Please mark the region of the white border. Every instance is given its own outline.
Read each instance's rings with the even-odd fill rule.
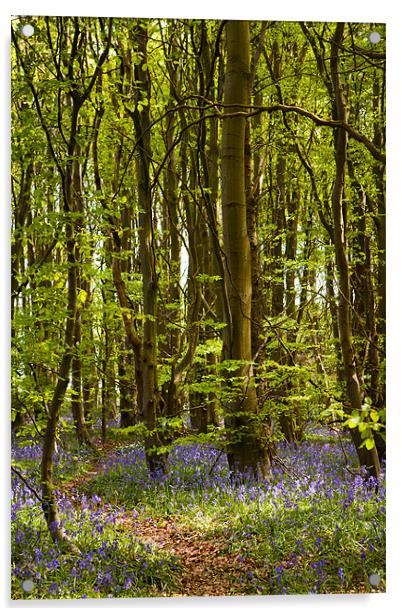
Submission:
[[[401,11],[396,0],[380,0],[376,2],[360,0],[339,0],[335,3],[289,0],[280,3],[258,0],[249,0],[236,7],[233,0],[202,0],[198,5],[185,0],[151,0],[137,4],[133,1],[114,0],[110,3],[85,0],[72,0],[62,5],[50,0],[3,0],[0,7],[0,72],[2,83],[0,127],[2,153],[0,175],[0,234],[1,328],[0,332],[1,366],[0,388],[2,445],[0,458],[3,493],[0,499],[0,515],[3,526],[0,577],[0,606],[18,611],[83,607],[91,614],[99,609],[168,614],[190,610],[220,612],[229,610],[238,614],[248,608],[256,614],[271,613],[291,614],[298,613],[321,614],[323,609],[328,615],[343,612],[377,616],[380,609],[390,610],[400,604],[401,566],[402,551],[401,536],[400,463],[397,455],[402,449],[401,401],[398,395],[400,356],[402,352],[401,325],[401,309],[402,231],[401,220],[402,200],[400,194],[402,132],[400,114],[402,97],[401,86],[401,52],[402,28]],[[208,18],[213,19],[227,18],[292,20],[387,22],[387,91],[388,109],[387,118],[388,196],[387,251],[388,307],[387,317],[388,403],[388,441],[387,556],[388,566],[386,595],[257,597],[204,599],[174,599],[20,602],[7,601],[9,590],[9,436],[9,284],[10,170],[10,128],[9,124],[10,94],[9,83],[10,15],[81,15]]]

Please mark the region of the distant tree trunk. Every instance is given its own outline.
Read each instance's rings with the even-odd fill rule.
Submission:
[[[22,175],[20,190],[18,196],[17,203],[14,204],[15,212],[13,239],[11,247],[11,322],[13,325],[14,314],[18,306],[17,300],[18,296],[18,279],[23,261],[21,258],[23,254],[23,244],[24,228],[31,205],[31,190],[34,173],[33,161],[27,163]]]
[[[78,441],[80,445],[85,444],[93,447],[89,433],[85,422],[84,411],[82,396],[82,380],[81,359],[79,353],[79,348],[81,341],[81,314],[79,309],[77,307],[74,331],[74,338],[73,342],[74,346],[74,354],[72,359],[71,376],[71,384],[72,388],[71,401],[71,408],[75,426]]]
[[[11,340],[15,341],[15,332],[14,319],[18,311],[19,286],[18,282],[19,276],[23,274],[25,261],[24,254],[24,227],[27,223],[27,218],[30,211],[31,203],[31,191],[33,176],[34,166],[32,161],[25,164],[22,159],[20,165],[24,168],[21,174],[21,184],[17,200],[14,204],[15,213],[11,249]],[[12,408],[15,415],[12,421],[12,430],[14,434],[25,421],[26,413],[18,401],[17,392],[12,385]]]
[[[117,361],[119,392],[120,427],[124,428],[132,426],[136,423],[135,384],[134,360],[133,351],[124,332],[123,335],[118,334],[118,338],[117,342],[119,350]],[[120,259],[120,265],[123,272],[129,277],[132,270],[130,259],[127,255],[133,252],[130,239],[132,232],[132,222],[133,210],[132,206],[128,201],[122,209],[121,216],[123,230],[121,241],[121,247],[124,257]],[[118,190],[118,181],[114,181],[113,191]],[[118,171],[116,168],[119,162],[115,161],[115,171],[118,176]],[[120,158],[121,148],[119,148],[117,158]]]
[[[125,336],[120,341],[119,345],[118,364],[119,392],[120,427],[124,428],[135,425],[136,421],[135,404],[135,392],[133,370],[134,363],[133,352]]]
[[[386,215],[385,192],[385,165],[375,160],[374,167],[374,178],[376,193],[377,210],[375,219],[376,223],[378,254],[378,282],[377,286],[378,302],[378,333],[382,339],[380,343],[383,356],[385,356],[386,311]],[[383,120],[385,111],[384,107],[385,89],[385,71],[383,71],[383,79],[381,85],[376,74],[374,81],[373,103],[374,111],[374,134],[373,143],[380,149],[384,147],[385,143],[385,123]],[[385,405],[385,392],[383,392],[384,403]]]
[[[103,335],[102,346],[101,375],[101,437],[103,445],[106,441],[107,433],[107,420],[109,415],[110,397],[109,370],[110,357],[111,353],[110,334],[107,310],[107,302],[106,281],[102,281],[101,296],[102,294],[102,331]]]
[[[258,229],[259,213],[260,171],[257,160],[261,157],[255,155],[253,160],[251,150],[250,131],[248,122],[246,126],[245,151],[245,156],[247,208],[247,224],[251,255],[252,287],[251,328],[251,336],[252,356],[256,357],[258,353],[258,360],[261,364],[263,357],[263,350],[260,348],[263,329],[264,303],[261,275],[259,236]]]
[[[332,251],[330,253],[330,245],[326,245],[326,260],[325,271],[326,275],[325,279],[326,283],[326,298],[330,316],[331,329],[336,360],[336,372],[338,385],[344,383],[344,373],[342,351],[341,351],[339,334],[337,302],[336,301],[334,285],[335,276]]]
[[[212,118],[207,122],[202,122],[197,128],[197,151],[192,157],[192,170],[191,177],[194,191],[197,181],[202,188],[201,195],[207,211],[215,213],[219,187],[218,172],[219,161],[218,140],[218,126],[216,118]],[[195,276],[200,273],[210,276],[218,275],[212,235],[216,230],[210,226],[204,216],[200,214],[200,203],[192,208],[186,198],[186,209],[191,230],[191,236],[194,240],[195,250],[190,250],[191,279],[195,281]],[[215,97],[215,92],[212,60],[213,46],[209,38],[206,22],[202,22],[199,49],[194,48],[198,55],[197,60],[200,69],[197,74],[199,83],[194,86],[205,99],[200,108],[200,117],[205,113],[203,106],[208,98]],[[192,392],[190,398],[190,413],[192,426],[197,432],[206,433],[209,426],[217,424],[217,397],[215,391],[207,394]],[[207,282],[202,289],[204,301],[201,309],[204,318],[215,318],[222,320],[220,306],[215,304],[216,294],[213,287],[216,283]],[[202,379],[205,374],[215,374],[217,358],[213,352],[206,356],[206,364],[193,367],[193,372],[197,380]],[[203,345],[209,338],[208,328],[201,326],[198,340]],[[193,301],[197,299],[198,291],[193,284]]]
[[[367,196],[363,186],[356,180],[352,161],[348,160],[348,167],[352,185],[355,189],[358,197],[354,202],[354,217],[357,230],[354,240],[354,266],[351,279],[354,292],[353,313],[353,328],[359,336],[358,345],[358,352],[360,369],[359,376],[365,391],[370,400],[370,405],[375,409],[383,408],[385,401],[380,380],[380,345],[377,327],[377,319],[372,269],[371,240],[367,227]],[[385,440],[375,431],[374,437],[380,459],[385,458]]]
[[[286,178],[286,159],[284,153],[280,152],[278,156],[276,168],[276,192],[277,196],[273,212],[273,221],[275,237],[272,242],[272,291],[271,316],[277,317],[283,314],[285,309],[285,289],[284,280],[285,276],[282,253],[283,249],[282,235],[286,230],[286,214],[287,196],[285,180]],[[288,443],[293,443],[296,441],[296,419],[294,415],[293,409],[288,409],[286,405],[287,386],[286,382],[282,382],[270,392],[279,401],[283,401],[286,410],[279,409],[279,423],[283,434]],[[280,365],[288,365],[289,359],[286,355],[282,346],[278,341],[277,348],[272,351],[272,359]]]
[[[269,395],[266,379],[261,376],[264,370],[264,362],[266,358],[266,353],[264,339],[264,321],[267,310],[267,304],[264,289],[261,260],[261,237],[259,226],[261,221],[260,214],[260,201],[265,162],[265,156],[261,151],[263,146],[262,133],[261,115],[257,115],[253,120],[253,127],[256,133],[252,152],[250,124],[246,123],[245,148],[245,179],[247,210],[247,227],[250,246],[252,291],[251,308],[251,349],[254,366],[254,372],[256,379],[256,389],[258,404],[264,416],[264,429],[267,436],[271,433],[272,425],[272,418],[265,416],[263,406]],[[259,91],[254,97],[254,105],[262,105],[262,96]],[[256,52],[253,57],[254,69],[251,74],[255,76],[256,66]]]
[[[376,191],[377,211],[374,217],[376,228],[378,256],[378,269],[376,290],[378,297],[378,306],[376,312],[376,327],[378,336],[376,341],[379,363],[385,362],[386,344],[386,221],[385,184],[385,164],[376,161],[374,165],[374,178]],[[385,85],[385,71],[384,71],[381,85],[376,75],[374,82],[374,92],[373,105],[375,110],[374,119],[374,137],[373,141],[378,148],[383,148],[385,144],[385,122],[382,121],[384,117]],[[383,409],[386,405],[386,395],[385,380],[380,371],[377,383],[377,406]],[[384,440],[376,431],[375,436],[376,446],[381,459],[385,459],[386,449]],[[374,205],[371,209],[374,214]]]
[[[99,366],[95,361],[95,371],[93,359],[95,355],[95,347],[91,307],[91,290],[90,281],[83,277],[81,283],[81,287],[86,295],[82,311],[82,331],[86,332],[85,345],[87,351],[82,361],[82,385],[83,409],[85,421],[88,426],[91,426],[97,413],[97,394]]]
[[[170,306],[168,312],[164,314],[165,306],[161,307],[161,323],[160,332],[165,334],[166,340],[165,346],[167,355],[173,357],[180,353],[182,342],[182,334],[178,324],[181,319],[181,294],[180,289],[181,267],[181,244],[179,230],[179,212],[178,177],[175,151],[173,147],[174,131],[174,115],[168,115],[165,132],[166,140],[166,148],[170,153],[167,160],[167,165],[164,176],[164,229],[166,238],[168,259],[168,269],[167,273],[168,281],[167,295]],[[174,365],[172,364],[169,381],[164,384],[161,394],[161,403],[164,415],[171,418],[180,414],[181,410],[180,391],[180,382],[175,377]],[[166,109],[173,109],[175,93],[179,87],[177,81],[177,64],[173,61],[173,66],[169,64],[170,88],[170,99]],[[165,436],[169,442],[172,437],[169,430]],[[165,328],[169,322],[173,327]]]
[[[354,266],[351,277],[354,292],[353,313],[353,323],[354,329],[360,337],[358,351],[361,379],[365,383],[365,390],[369,397],[374,408],[381,406],[379,386],[379,365],[378,339],[375,309],[375,300],[372,276],[372,262],[370,242],[367,226],[367,214],[366,210],[367,204],[366,193],[355,177],[352,160],[347,162],[352,185],[355,189],[358,197],[354,201],[354,217],[357,230],[354,240],[354,257],[353,262]]]
[[[228,292],[230,312],[230,319],[224,331],[224,358],[228,360],[239,360],[245,363],[233,373],[238,380],[241,392],[233,392],[231,401],[228,405],[225,421],[227,427],[231,433],[231,440],[228,461],[232,471],[245,471],[251,469],[255,474],[259,471],[264,475],[269,475],[270,461],[261,425],[258,421],[258,406],[253,375],[251,343],[251,301],[252,291],[250,246],[247,229],[247,211],[245,181],[245,142],[246,120],[243,116],[231,117],[224,117],[222,132],[222,204],[224,247],[226,258],[225,282]],[[227,112],[243,111],[249,103],[249,24],[244,21],[230,21],[226,23],[227,59],[224,100]]]
[[[299,185],[293,192],[287,191],[286,210],[286,223],[285,260],[286,264],[285,269],[285,280],[286,284],[285,297],[285,311],[288,318],[288,331],[286,337],[286,343],[290,352],[286,354],[284,360],[290,367],[295,365],[294,355],[295,357],[294,346],[296,339],[296,296],[295,273],[295,266],[297,250],[297,233],[299,220],[300,190]],[[293,402],[291,414],[282,418],[282,424],[286,431],[286,437],[289,442],[297,442],[302,439],[303,431],[303,427],[297,402]],[[285,395],[291,395],[296,383],[295,377],[290,376],[285,385]]]
[[[85,422],[82,398],[82,364],[80,354],[81,340],[82,336],[81,317],[81,307],[77,305],[76,310],[73,339],[74,351],[71,368],[71,382],[72,386],[71,407],[73,417],[78,441],[80,445],[85,444],[93,447]],[[75,153],[75,157],[72,164],[72,180],[74,207],[76,213],[75,228],[76,235],[82,232],[84,221],[84,208],[82,184],[82,167],[80,161],[80,147],[76,144]],[[75,257],[77,265],[76,281],[77,289],[82,289],[82,256],[78,244],[75,247]]]

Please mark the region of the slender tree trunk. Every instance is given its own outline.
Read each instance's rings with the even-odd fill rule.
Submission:
[[[167,292],[169,307],[168,315],[162,316],[165,308],[161,307],[162,313],[160,332],[169,321],[175,326],[165,329],[166,345],[167,356],[174,357],[180,353],[182,345],[182,334],[178,324],[181,319],[181,296],[180,289],[181,267],[181,244],[179,232],[179,217],[178,176],[175,151],[173,147],[174,131],[174,121],[175,115],[171,114],[167,116],[166,133],[166,148],[170,153],[167,160],[167,166],[164,177],[164,213],[165,233],[167,242],[168,262],[168,287]],[[164,385],[161,392],[163,412],[166,417],[175,417],[182,411],[181,406],[179,381],[175,377],[174,365],[172,364],[170,379]],[[173,66],[169,65],[170,87],[170,98],[167,110],[173,109],[175,91],[179,88],[177,81],[177,65],[173,61]],[[171,441],[173,436],[169,430],[162,440],[167,442]]]
[[[84,444],[93,447],[85,422],[82,400],[82,368],[80,352],[82,334],[81,319],[81,307],[77,305],[75,320],[73,341],[74,347],[74,351],[71,368],[72,393],[71,400],[71,408],[79,444]],[[72,182],[74,205],[74,209],[76,213],[75,226],[75,231],[76,235],[81,234],[84,226],[84,207],[82,181],[82,167],[80,161],[81,149],[77,143],[75,150],[75,155],[72,165]],[[82,267],[82,255],[78,245],[76,243],[75,250],[75,260],[77,265],[76,278],[76,283],[77,289],[82,289],[83,268]]]
[[[335,253],[338,276],[339,295],[338,308],[338,322],[346,385],[351,409],[360,411],[363,399],[362,389],[357,369],[353,340],[351,313],[351,298],[349,272],[349,267],[346,249],[346,228],[343,205],[344,180],[347,146],[347,134],[345,128],[337,128],[335,132],[335,152],[336,172],[332,196],[332,208],[334,231]],[[337,116],[333,119],[347,123],[347,114],[340,80],[339,67],[339,48],[342,42],[344,23],[338,23],[331,47],[331,76],[335,98]],[[356,428],[351,430],[351,435],[359,458],[360,464],[365,466],[371,475],[378,477],[380,472],[377,450],[375,446],[370,451],[364,446],[360,431]]]
[[[119,400],[120,423],[120,427],[124,428],[135,425],[136,421],[135,400],[134,371],[134,358],[132,349],[128,343],[126,336],[123,336],[118,345],[119,351],[118,358]]]
[[[202,198],[207,210],[216,216],[219,185],[218,176],[218,126],[216,118],[212,118],[207,122],[202,122],[197,128],[197,152],[191,157],[193,169],[191,175],[194,191],[197,177],[201,192]],[[199,283],[195,285],[197,272],[210,276],[219,275],[215,256],[213,234],[218,230],[211,226],[200,211],[200,203],[192,207],[186,198],[186,209],[191,235],[195,248],[190,251],[190,262],[189,262],[193,304],[197,303],[200,296]],[[206,99],[215,97],[215,91],[212,61],[212,46],[208,38],[208,30],[204,21],[201,27],[200,39],[201,38],[197,61],[201,69],[198,73],[199,84],[195,84],[201,96]],[[217,424],[216,410],[217,400],[215,392],[204,394],[194,391],[190,397],[191,419],[193,428],[199,432],[208,432],[208,426]],[[216,306],[215,307],[216,294],[213,287],[214,283],[207,281],[202,290],[204,301],[202,306],[203,318],[215,318],[222,320],[219,292]],[[217,373],[215,366],[217,359],[215,353],[208,353],[205,365],[197,365],[193,369],[196,379],[202,379],[204,375]],[[209,338],[208,328],[200,326],[199,341],[203,345]],[[205,115],[202,103],[199,114]]]
[[[136,160],[136,167],[138,186],[139,222],[140,230],[140,252],[143,288],[143,298],[144,320],[142,351],[142,376],[143,380],[142,401],[142,410],[148,433],[145,439],[146,458],[151,475],[165,470],[166,456],[158,452],[161,442],[157,427],[158,410],[160,405],[160,393],[158,388],[157,365],[157,286],[155,262],[155,249],[151,193],[150,170],[151,152],[150,135],[148,129],[150,124],[149,109],[148,104],[139,111],[137,107],[132,115],[138,147],[138,156]],[[133,31],[133,42],[138,53],[141,57],[141,62],[135,65],[134,76],[136,87],[136,102],[140,101],[143,96],[150,100],[150,77],[147,65],[147,45],[148,37],[146,27],[138,24]]]
[[[86,295],[84,304],[82,310],[82,329],[86,334],[86,350],[89,349],[82,361],[82,385],[83,409],[85,421],[88,426],[92,426],[94,418],[97,414],[97,392],[99,377],[99,369],[98,365],[95,361],[95,371],[94,368],[95,346],[91,305],[91,286],[89,280],[84,278],[81,282],[81,287]]]
[[[81,336],[81,312],[77,307],[74,331],[74,354],[72,359],[71,376],[71,384],[72,388],[71,401],[71,408],[75,426],[78,441],[80,445],[85,444],[92,448],[93,446],[85,421],[82,394],[82,380],[81,359],[79,354],[80,350]]]
[[[276,169],[277,174],[276,183],[276,191],[277,197],[273,214],[273,222],[276,237],[273,239],[272,254],[272,274],[273,278],[272,285],[272,301],[271,312],[273,317],[277,317],[283,314],[285,307],[285,288],[284,281],[285,275],[283,263],[282,248],[282,235],[286,228],[286,206],[287,202],[286,179],[286,160],[284,154],[279,152]],[[287,390],[287,386],[286,382],[281,382],[270,394],[274,394],[278,401],[282,401],[282,409],[279,410],[279,423],[283,434],[288,443],[293,443],[296,441],[296,424],[293,409],[288,409],[286,400]],[[288,359],[283,350],[282,346],[278,343],[277,347],[273,352],[273,359],[280,365],[287,365]]]
[[[120,425],[122,428],[134,425],[136,421],[135,396],[135,373],[134,368],[135,362],[132,348],[124,331],[123,335],[118,334],[118,346],[119,350],[117,362],[119,389],[119,399]],[[123,230],[121,240],[122,242],[121,247],[124,257],[120,259],[120,266],[125,275],[129,278],[132,271],[131,261],[128,255],[133,252],[131,239],[132,231],[132,223],[133,209],[128,199],[122,210],[121,217]],[[118,179],[121,151],[119,147],[115,162],[115,176],[113,184],[113,191],[118,190]]]
[[[72,548],[70,541],[61,523],[53,486],[54,453],[56,441],[56,433],[62,404],[68,384],[73,353],[74,331],[76,317],[77,287],[76,241],[74,231],[74,224],[69,219],[66,224],[66,241],[68,269],[67,286],[68,299],[67,303],[64,339],[64,349],[58,372],[57,382],[49,408],[49,415],[44,436],[41,467],[42,506],[49,531],[55,542]],[[73,202],[71,168],[67,167],[64,188],[66,204],[65,209],[69,212]],[[72,142],[75,143],[75,130],[72,130]]]

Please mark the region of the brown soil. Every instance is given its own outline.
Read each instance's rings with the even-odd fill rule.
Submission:
[[[178,524],[174,519],[157,519],[149,517],[135,520],[130,512],[117,519],[117,524],[126,529],[131,528],[140,541],[150,544],[166,550],[177,557],[181,567],[181,573],[179,579],[179,592],[174,596],[216,596],[250,594],[246,590],[246,586],[240,580],[241,576],[246,582],[248,572],[255,569],[255,564],[248,558],[242,558],[240,554],[227,551],[229,546],[223,537],[208,538],[199,530],[191,530]]]

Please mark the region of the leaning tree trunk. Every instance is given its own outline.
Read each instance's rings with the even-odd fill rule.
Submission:
[[[49,408],[49,413],[43,443],[41,466],[41,478],[42,506],[49,531],[55,542],[71,549],[72,545],[62,525],[57,505],[53,484],[54,456],[57,430],[61,408],[69,381],[71,365],[74,352],[73,348],[77,303],[77,260],[74,222],[69,218],[66,223],[66,241],[68,272],[67,279],[67,302],[64,339],[64,349],[58,372],[58,378]],[[72,165],[68,162],[63,184],[64,202],[64,209],[67,215],[73,207]],[[72,155],[75,150],[75,140],[78,112],[73,106],[73,121],[71,130],[70,149]]]
[[[225,421],[230,437],[228,460],[231,470],[243,472],[250,469],[256,474],[259,470],[265,475],[269,474],[270,462],[267,447],[262,434],[262,427],[258,419],[258,406],[252,366],[251,333],[251,307],[252,291],[251,258],[247,226],[247,214],[245,176],[245,150],[246,118],[238,113],[245,111],[249,101],[249,24],[244,21],[229,21],[226,25],[227,49],[227,61],[224,98],[226,116],[223,121],[222,136],[222,206],[224,245],[224,251],[226,256],[225,279],[229,300],[230,318],[224,331],[224,359],[229,360],[239,360],[243,363],[233,373],[239,386],[231,393],[231,399],[228,403]]]
[[[346,381],[347,392],[351,409],[361,411],[363,399],[363,393],[357,369],[353,338],[351,311],[351,296],[349,272],[346,244],[346,228],[343,210],[344,177],[347,149],[347,131],[341,126],[335,130],[335,154],[336,172],[332,195],[332,208],[334,231],[335,254],[338,277],[339,296],[338,305],[338,322],[341,348],[344,366],[344,373]],[[337,27],[331,46],[331,77],[335,99],[336,115],[333,119],[343,123],[347,123],[347,114],[339,72],[339,50],[342,40],[344,24],[340,23]],[[380,472],[379,461],[376,446],[369,450],[365,447],[359,430],[355,428],[350,431],[355,445],[360,464],[365,466],[371,475],[378,478]]]
[[[69,540],[62,526],[57,506],[53,485],[54,456],[57,426],[59,421],[60,411],[69,380],[69,375],[73,352],[72,351],[74,332],[76,300],[76,270],[74,250],[74,237],[71,223],[67,223],[67,238],[68,259],[69,270],[68,275],[68,301],[64,340],[65,349],[58,372],[58,379],[49,409],[49,414],[43,444],[41,471],[42,505],[46,521],[50,532],[55,542],[61,544],[69,544]]]

